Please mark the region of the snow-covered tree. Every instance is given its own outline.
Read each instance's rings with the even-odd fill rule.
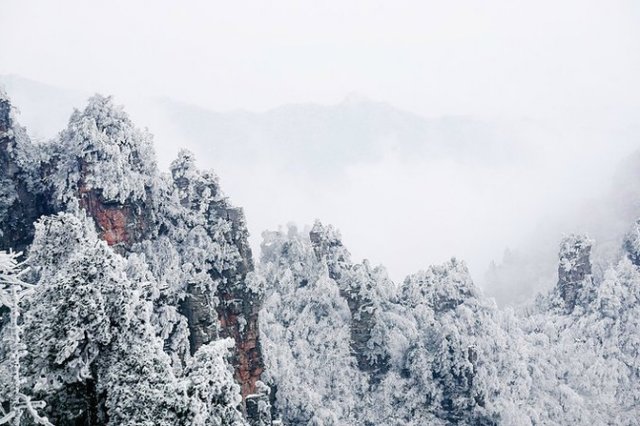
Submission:
[[[25,314],[25,324],[31,349],[30,356],[39,386],[55,388],[65,383],[74,383],[92,377],[91,365],[102,349],[111,343],[114,337],[126,330],[132,315],[132,304],[136,290],[133,285],[124,285],[128,282],[124,269],[124,261],[90,230],[86,230],[88,224],[69,214],[61,214],[54,217],[42,219],[37,229],[32,251],[34,267],[41,277],[31,302],[32,308]],[[74,237],[63,246],[60,237],[65,235]],[[66,254],[66,259],[58,254],[65,247],[71,251]],[[45,371],[37,371],[43,366]]]
[[[28,381],[39,394],[58,404],[56,411],[58,418],[80,417],[113,424],[174,424],[185,404],[181,399],[179,381],[174,377],[170,357],[162,351],[162,341],[157,338],[152,322],[152,307],[149,289],[144,288],[145,281],[128,279],[125,260],[110,249],[104,241],[98,240],[89,222],[67,213],[44,219],[38,224],[30,261],[38,280],[34,293],[30,300],[30,308],[25,314],[25,341],[30,349],[27,358]],[[97,411],[86,412],[87,407]]]
[[[187,390],[179,377],[175,375],[169,355],[163,351],[162,340],[156,336],[151,322],[152,312],[152,305],[141,300],[136,303],[136,310],[126,331],[115,337],[107,352],[96,360],[96,390],[99,395],[104,395],[104,413],[100,413],[102,417],[101,422],[116,425],[148,425],[169,426],[183,424],[188,407]]]
[[[585,306],[593,296],[592,275],[592,267],[590,257],[591,250],[593,242],[590,238],[584,235],[570,235],[563,239],[560,246],[558,274],[558,284],[556,287],[560,301],[564,306],[565,312],[572,312],[577,304]]]
[[[149,134],[136,128],[121,106],[116,106],[111,98],[95,94],[89,101],[87,106],[83,111],[75,110],[70,119],[67,127],[60,135],[55,154],[56,170],[53,177],[54,187],[57,199],[64,202],[74,199],[82,192],[96,189],[104,200],[122,203],[128,200],[145,200],[156,179],[156,163]]]
[[[282,415],[285,423],[322,425],[356,424],[361,417],[362,402],[355,398],[368,387],[366,375],[357,369],[357,360],[351,355],[350,338],[350,319],[351,315],[347,301],[341,295],[337,283],[331,278],[326,264],[318,261],[309,237],[290,227],[287,234],[279,232],[263,234],[263,271],[267,284],[267,295],[260,320],[267,370],[267,380],[276,384],[276,407]]]
[[[188,409],[186,425],[194,426],[217,425],[240,426],[246,423],[239,409],[242,399],[240,393],[240,387],[235,381],[233,375],[233,369],[227,361],[234,343],[232,339],[225,339],[212,342],[199,348],[187,366],[185,373],[186,388],[188,397]]]
[[[0,350],[0,383],[4,384],[0,394],[0,424],[10,423],[20,425],[24,415],[28,413],[35,424],[51,425],[47,418],[38,414],[37,409],[44,406],[43,401],[32,401],[31,396],[23,392],[23,379],[21,373],[21,361],[26,349],[22,336],[23,332],[20,320],[21,310],[21,301],[33,290],[33,286],[23,281],[20,277],[22,266],[18,261],[19,254],[11,252],[0,251],[0,309],[5,308],[9,310],[8,315],[11,321],[0,330],[0,336],[3,344]]]
[[[138,130],[112,99],[95,95],[84,110],[75,112],[65,130],[51,144],[33,144],[17,123],[8,97],[0,91],[0,250],[16,245],[28,253],[24,271],[14,255],[0,252],[0,424],[49,424],[41,412],[60,424],[177,425],[270,425],[270,400],[275,403],[276,424],[333,425],[445,425],[636,424],[640,414],[640,222],[635,222],[619,250],[608,250],[606,260],[589,237],[573,234],[561,240],[557,279],[538,276],[553,289],[530,305],[500,311],[474,284],[464,262],[454,259],[411,275],[396,285],[382,267],[353,261],[336,228],[316,222],[308,233],[294,229],[264,233],[260,266],[255,272],[243,212],[229,204],[214,173],[197,169],[193,154],[182,150],[167,173],[158,175],[148,133]],[[532,275],[528,258],[510,254],[492,273],[501,288],[512,288],[511,281]]]
[[[357,359],[360,370],[370,373],[370,378],[375,382],[389,367],[389,355],[385,337],[384,322],[380,319],[384,312],[389,310],[388,304],[395,298],[395,286],[388,277],[384,268],[380,267],[372,267],[366,259],[360,264],[353,264],[350,254],[341,241],[340,233],[331,225],[325,226],[317,220],[309,234],[318,262],[326,266],[329,276],[337,283],[341,296],[347,301],[351,314],[351,320],[350,324],[352,353]]]

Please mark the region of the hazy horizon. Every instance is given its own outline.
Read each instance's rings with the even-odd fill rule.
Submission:
[[[34,86],[25,90],[29,105],[20,105],[23,123],[43,139],[62,128],[73,104],[80,109],[92,93],[112,94],[140,127],[148,127],[153,134],[161,167],[165,167],[181,146],[195,151],[201,168],[214,168],[233,203],[245,208],[254,249],[258,246],[261,232],[293,221],[302,227],[318,218],[339,228],[354,257],[386,265],[393,280],[455,256],[468,262],[475,280],[481,284],[490,260],[500,261],[505,249],[539,245],[548,256],[553,256],[562,233],[592,231],[592,205],[610,193],[614,176],[622,161],[639,148],[640,73],[640,8],[635,2],[523,2],[493,1],[485,3],[393,2],[325,2],[321,4],[240,2],[235,4],[193,1],[176,6],[162,0],[149,9],[143,2],[5,2],[0,20],[0,76],[33,80],[56,90],[38,100]]]

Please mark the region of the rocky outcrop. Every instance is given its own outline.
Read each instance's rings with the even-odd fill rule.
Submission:
[[[254,268],[252,253],[248,241],[248,234],[242,209],[232,206],[222,192],[214,173],[200,171],[195,166],[195,161],[191,153],[183,151],[171,165],[172,183],[180,208],[161,214],[169,217],[166,232],[187,254],[194,243],[197,249],[212,252],[205,264],[209,267],[206,271],[216,290],[210,294],[199,285],[188,285],[186,298],[181,302],[180,311],[188,318],[190,333],[190,349],[193,354],[200,346],[220,337],[231,337],[236,343],[232,360],[235,370],[235,377],[240,384],[243,398],[256,393],[256,385],[264,368],[259,339],[258,316],[262,298],[248,283],[250,275]],[[175,221],[186,221],[205,233],[191,241],[183,232],[175,232]],[[183,259],[188,263],[192,259]]]
[[[264,366],[259,342],[258,319],[260,300],[258,296],[247,289],[246,282],[247,276],[254,268],[252,254],[247,239],[247,233],[242,209],[231,207],[224,201],[211,203],[207,216],[210,225],[209,229],[214,229],[218,221],[222,220],[230,225],[230,231],[223,235],[210,235],[214,239],[225,238],[224,243],[236,248],[239,256],[233,267],[223,270],[213,268],[208,272],[218,284],[216,294],[208,293],[198,286],[188,286],[186,296],[180,305],[180,311],[188,320],[190,350],[193,355],[201,346],[219,338],[232,337],[236,343],[233,350],[232,363],[235,369],[235,378],[240,385],[243,399],[253,394],[255,404],[264,399],[255,397],[257,391],[256,384],[260,379]],[[86,189],[86,185],[79,185],[79,204],[95,222],[98,233],[107,243],[122,254],[128,252],[134,244],[152,236],[154,223],[150,220],[154,214],[145,202],[137,201],[128,201],[124,203],[105,201],[98,190]],[[250,414],[247,406],[247,417]]]
[[[583,291],[589,284],[591,280],[592,268],[590,257],[591,250],[593,242],[589,237],[582,235],[570,235],[564,239],[561,243],[559,255],[558,282],[556,287],[558,294],[564,305],[564,309],[568,313],[572,312],[583,295]]]
[[[625,235],[623,243],[623,248],[627,256],[635,266],[640,267],[640,218],[634,224],[631,230]]]
[[[126,253],[134,244],[143,240],[149,236],[153,225],[151,221],[152,213],[144,203],[138,202],[128,202],[122,203],[105,201],[98,190],[92,190],[83,185],[79,189],[79,205],[86,211],[88,216],[94,219],[98,235],[117,251],[121,254]]]
[[[220,302],[217,309],[222,337],[232,337],[236,342],[236,352],[234,356],[234,366],[236,370],[236,378],[241,385],[243,398],[256,393],[256,384],[265,368],[260,346],[259,335],[258,315],[261,304],[260,295],[253,292],[247,286],[247,276],[254,268],[251,250],[248,244],[246,226],[244,222],[244,216],[241,209],[231,208],[225,210],[224,216],[232,225],[231,235],[236,236],[232,242],[238,250],[240,258],[233,273],[223,273],[223,281],[218,286],[218,298]]]
[[[352,317],[351,328],[351,347],[356,359],[359,369],[370,374],[373,382],[378,382],[383,375],[389,370],[389,356],[384,353],[373,356],[368,355],[371,351],[370,345],[373,335],[373,330],[376,321],[375,314],[376,313],[374,305],[370,301],[353,299],[347,299],[351,311],[357,313]]]
[[[19,252],[25,251],[33,239],[34,229],[33,224],[40,216],[54,212],[47,195],[39,184],[40,179],[37,159],[32,157],[32,147],[24,129],[15,122],[12,113],[12,106],[8,98],[0,90],[0,250],[13,250]]]
[[[266,415],[269,399],[258,384],[264,367],[259,338],[258,317],[262,295],[248,283],[254,267],[243,210],[232,206],[223,195],[213,174],[189,169],[166,180],[157,173],[148,135],[136,129],[121,109],[113,105],[111,99],[99,96],[92,98],[86,111],[75,111],[67,127],[47,149],[31,146],[24,130],[13,121],[11,105],[6,97],[0,92],[0,251],[11,248],[17,251],[27,249],[32,242],[35,222],[39,217],[67,209],[71,211],[83,210],[94,222],[99,236],[124,257],[162,236],[169,239],[179,260],[179,268],[190,263],[195,275],[206,274],[210,277],[205,286],[193,285],[190,281],[170,283],[175,287],[185,286],[180,301],[166,296],[162,303],[172,303],[187,320],[191,354],[213,340],[229,337],[235,340],[232,357],[236,380],[240,385],[246,413],[252,425],[268,425],[271,420]],[[190,241],[186,236],[194,229],[204,229],[207,241],[203,246],[199,233]],[[205,252],[202,258],[190,258],[192,251]]]
[[[312,244],[317,260],[326,262],[328,270],[329,276],[332,280],[339,281],[342,277],[343,271],[349,268],[352,264],[349,253],[342,243],[339,233],[330,225],[326,227],[317,220],[309,234],[310,240]]]
[[[389,359],[388,355],[372,344],[374,331],[377,321],[377,313],[380,308],[376,290],[379,285],[368,262],[354,265],[351,261],[349,252],[343,245],[337,232],[331,227],[325,227],[317,221],[310,233],[310,238],[317,260],[327,262],[329,277],[337,282],[342,297],[346,299],[351,313],[350,332],[350,344],[352,353],[356,359],[359,369],[368,373],[374,383],[389,369]]]

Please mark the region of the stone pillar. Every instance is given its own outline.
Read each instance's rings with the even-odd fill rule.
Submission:
[[[590,260],[590,255],[593,242],[590,238],[584,235],[570,235],[561,241],[559,256],[558,279],[557,289],[560,297],[564,303],[565,308],[567,313],[573,312],[576,304],[587,281],[591,279],[592,267]]]

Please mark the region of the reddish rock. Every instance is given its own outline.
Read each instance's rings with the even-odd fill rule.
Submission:
[[[246,276],[253,268],[252,254],[247,241],[242,210],[228,206],[225,202],[212,206],[212,216],[222,217],[231,223],[233,230],[227,237],[228,243],[236,246],[240,252],[241,258],[235,268],[225,271],[210,270],[210,274],[216,279],[221,278],[216,295],[220,303],[216,307],[219,327],[215,327],[216,317],[211,315],[211,297],[197,288],[191,288],[179,309],[187,318],[190,331],[190,347],[192,355],[201,346],[219,337],[232,337],[236,342],[232,360],[236,379],[240,385],[243,399],[257,392],[256,383],[260,378],[264,367],[259,340],[258,317],[260,300],[245,287]],[[80,205],[95,222],[99,236],[120,253],[124,254],[137,242],[149,237],[153,213],[147,210],[145,201],[108,202],[103,199],[99,190],[89,189],[81,182],[78,192]]]
[[[81,186],[79,190],[79,199],[80,207],[84,209],[88,215],[94,219],[99,236],[106,241],[108,245],[113,247],[118,251],[122,252],[128,249],[136,242],[138,242],[145,238],[145,234],[149,227],[147,215],[144,214],[143,208],[129,202],[122,204],[104,201],[97,190],[86,189],[86,186]]]
[[[235,370],[235,376],[240,385],[243,399],[257,392],[256,383],[260,379],[264,366],[259,342],[258,319],[258,304],[254,302],[249,294],[244,294],[242,300],[232,293],[220,294],[221,302],[218,308],[218,312],[222,337],[232,337],[236,343],[236,349],[232,360]],[[247,321],[237,321],[239,317]]]

